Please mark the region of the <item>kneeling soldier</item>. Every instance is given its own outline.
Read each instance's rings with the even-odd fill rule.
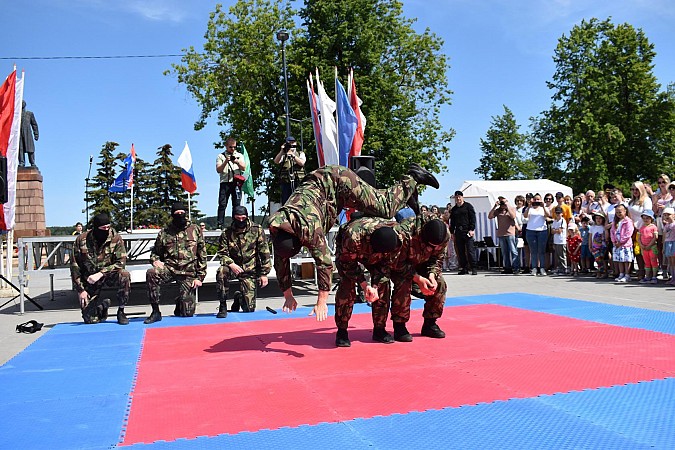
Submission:
[[[217,290],[219,302],[218,318],[224,318],[228,315],[226,302],[228,294],[230,281],[236,278],[241,282],[241,298],[235,298],[231,311],[239,311],[240,306],[244,313],[255,311],[256,303],[256,280],[259,280],[260,287],[265,287],[268,283],[267,276],[271,270],[271,261],[269,247],[262,227],[249,221],[247,209],[243,206],[234,207],[232,224],[220,235],[218,254],[222,263],[217,272]]]
[[[186,208],[182,202],[177,202],[172,205],[172,222],[158,234],[155,244],[150,257],[153,267],[147,270],[146,279],[149,299],[152,309],[152,314],[143,322],[147,324],[162,320],[162,316],[159,308],[160,294],[160,285],[176,280],[179,286],[179,295],[176,301],[175,316],[190,317],[194,315],[195,309],[195,289],[201,285],[206,275],[206,251],[204,239],[199,226],[191,223],[187,219]]]
[[[121,326],[130,323],[123,310],[128,301],[130,289],[130,274],[125,269],[127,255],[123,239],[110,225],[108,214],[102,213],[93,217],[93,229],[78,235],[73,246],[73,256],[70,269],[73,284],[78,294],[84,322],[89,324],[101,322],[107,319],[110,300],[100,298],[100,292],[104,286],[118,286],[117,297],[118,302],[117,321]]]

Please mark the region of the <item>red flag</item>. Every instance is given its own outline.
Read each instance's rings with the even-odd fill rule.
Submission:
[[[353,69],[350,69],[350,75],[349,91],[348,95],[350,104],[356,115],[357,121],[357,125],[356,130],[350,151],[349,156],[360,156],[362,147],[364,140],[364,134],[366,122],[366,119],[360,109],[362,102],[357,95],[356,87],[353,75]]]
[[[9,144],[9,140],[14,119],[15,105],[16,75],[16,68],[6,79],[4,83],[0,87],[0,155],[6,157]]]

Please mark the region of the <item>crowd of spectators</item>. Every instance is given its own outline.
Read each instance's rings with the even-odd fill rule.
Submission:
[[[535,276],[592,276],[621,283],[636,282],[643,284],[675,284],[675,185],[666,174],[660,174],[655,191],[648,183],[637,181],[630,186],[630,195],[625,196],[622,190],[607,183],[600,192],[590,190],[572,197],[561,193],[530,193],[516,196],[513,205],[501,195],[487,216],[497,222],[496,236],[501,255],[501,274],[529,274]],[[460,269],[460,274],[466,272],[464,248],[458,248],[456,239],[450,241],[443,269],[447,271]],[[422,207],[423,213],[440,217],[453,230],[451,215],[452,204],[448,203],[442,213],[437,206]]]

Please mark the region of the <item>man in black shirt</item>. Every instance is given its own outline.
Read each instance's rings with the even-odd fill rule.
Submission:
[[[452,239],[455,240],[460,267],[459,275],[468,274],[470,270],[472,275],[476,275],[474,242],[476,219],[476,214],[472,205],[464,201],[463,192],[459,190],[455,192],[456,205],[451,209],[450,216],[450,230]]]

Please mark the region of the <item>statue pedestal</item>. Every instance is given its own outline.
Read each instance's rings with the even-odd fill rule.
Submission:
[[[16,190],[16,206],[15,219],[14,238],[30,236],[48,236],[49,234],[46,229],[43,187],[43,178],[39,170],[34,167],[27,167],[23,168],[18,168]]]

